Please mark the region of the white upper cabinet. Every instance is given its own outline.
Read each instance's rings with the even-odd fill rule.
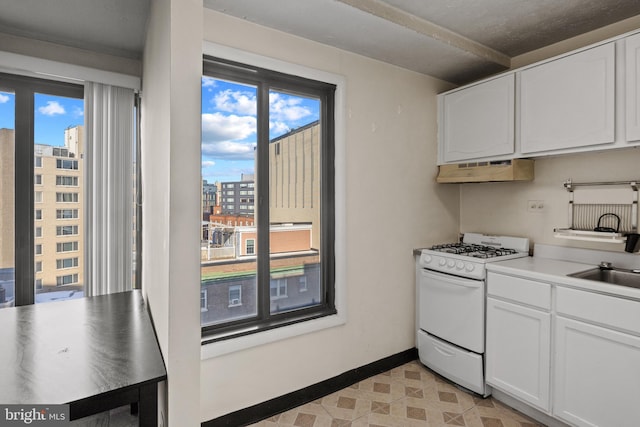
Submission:
[[[550,152],[567,149],[613,143],[615,142],[615,43],[612,42],[532,67],[519,72],[520,95],[519,100],[520,130],[520,147],[523,154]]]
[[[452,162],[469,160],[514,153],[514,126],[515,118],[514,114],[515,102],[514,96],[515,86],[513,73],[442,95],[440,99],[440,132],[441,162]]]
[[[626,137],[627,141],[636,141],[640,140],[640,34],[636,34],[625,39],[626,67],[626,89],[625,93],[626,103]]]

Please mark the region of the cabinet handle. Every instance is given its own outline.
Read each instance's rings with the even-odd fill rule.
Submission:
[[[455,355],[454,353],[447,351],[447,350],[436,345],[434,345],[434,348],[440,353],[445,356],[450,357],[454,357]]]

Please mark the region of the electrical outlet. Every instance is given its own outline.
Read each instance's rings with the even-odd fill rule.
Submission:
[[[540,213],[545,211],[546,207],[545,202],[542,200],[529,200],[527,203],[527,211],[529,212],[533,212]]]

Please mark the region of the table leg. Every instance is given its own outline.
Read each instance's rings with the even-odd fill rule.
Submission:
[[[139,388],[139,398],[138,407],[139,427],[157,427],[158,425],[157,413],[158,409],[157,394],[157,383],[152,383],[150,384],[144,385]]]

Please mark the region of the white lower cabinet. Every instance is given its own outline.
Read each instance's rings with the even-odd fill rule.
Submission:
[[[640,422],[640,337],[558,316],[556,320],[555,333],[556,344],[554,382],[554,415],[576,426],[625,427],[637,427]]]
[[[516,304],[495,299],[489,297],[487,304],[487,330],[486,341],[487,364],[486,369],[487,383],[545,412],[549,412],[550,400],[549,388],[550,368],[550,344],[551,338],[550,313]]]
[[[572,426],[585,427],[636,427],[640,425],[640,300],[620,297],[489,272],[487,278],[486,378],[489,385],[543,413]]]

